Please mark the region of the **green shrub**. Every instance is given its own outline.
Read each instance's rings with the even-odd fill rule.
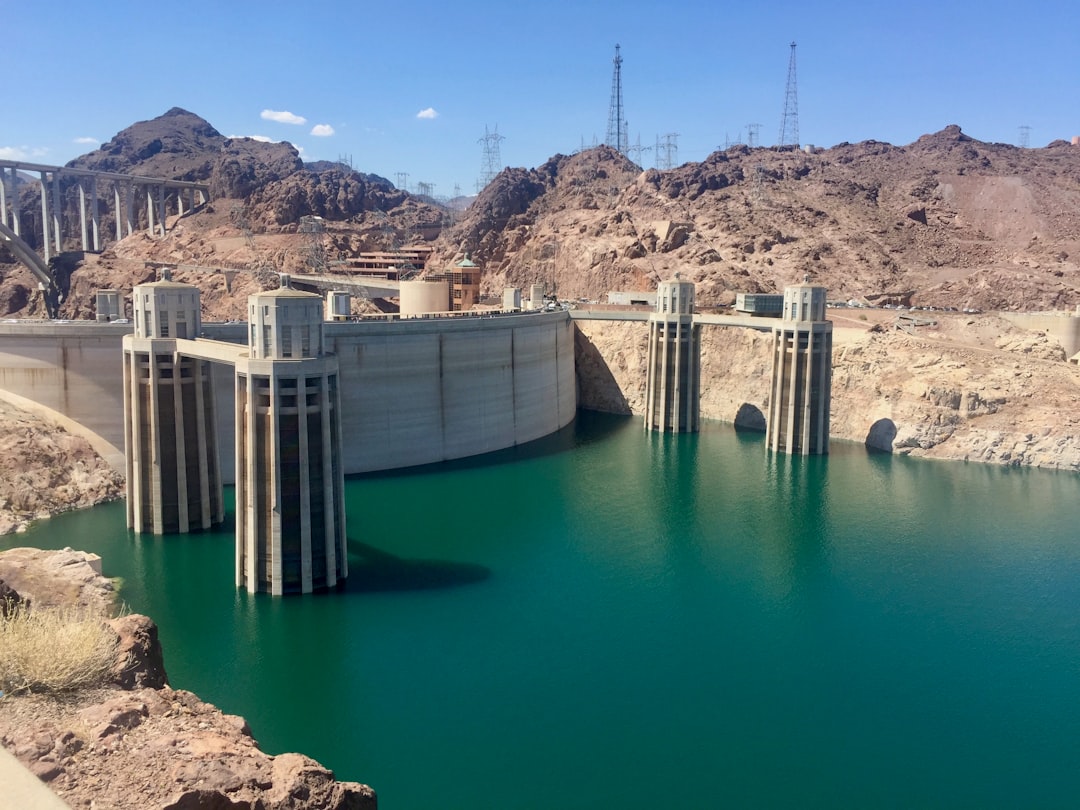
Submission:
[[[118,638],[114,631],[100,618],[72,609],[28,609],[24,604],[17,604],[4,616],[0,617],[0,689],[5,693],[24,691],[41,692],[59,692],[100,685],[106,681],[116,661]]]

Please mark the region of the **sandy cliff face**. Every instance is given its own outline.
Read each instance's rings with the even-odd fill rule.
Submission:
[[[86,441],[0,400],[0,535],[17,530],[32,520],[71,509],[94,505],[121,496],[123,489],[123,477],[108,466]]]
[[[1062,348],[1044,335],[1019,330],[996,318],[955,316],[913,335],[894,329],[888,319],[872,330],[869,324],[837,327],[834,343],[831,422],[831,437],[866,443],[881,450],[921,457],[1080,471],[1080,368],[1065,363]],[[701,416],[763,430],[768,409],[771,360],[768,334],[732,328],[703,327]],[[577,321],[580,342],[594,357],[578,368],[581,407],[609,412],[642,414],[644,402],[644,347],[648,332],[647,323]]]

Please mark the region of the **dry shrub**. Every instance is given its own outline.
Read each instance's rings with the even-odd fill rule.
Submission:
[[[100,618],[72,609],[30,609],[24,604],[17,604],[0,621],[0,690],[6,693],[23,691],[42,692],[59,692],[100,685],[106,681],[116,660],[118,637]]]

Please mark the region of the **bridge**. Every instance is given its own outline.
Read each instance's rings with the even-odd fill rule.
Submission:
[[[21,263],[27,266],[42,285],[50,315],[55,314],[57,292],[54,278],[48,266],[50,259],[64,251],[66,233],[65,228],[63,197],[66,190],[76,186],[79,229],[77,236],[83,252],[100,252],[105,238],[101,227],[103,195],[111,191],[115,241],[132,234],[144,216],[149,234],[165,237],[167,230],[167,218],[172,210],[180,217],[209,201],[209,186],[202,183],[0,159],[0,244],[6,245]],[[40,189],[40,209],[35,205],[23,208],[22,191],[27,182],[19,174],[38,174]],[[43,260],[35,258],[37,241]]]

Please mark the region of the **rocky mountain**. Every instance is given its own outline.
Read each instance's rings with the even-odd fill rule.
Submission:
[[[485,283],[490,291],[542,281],[565,297],[601,299],[608,290],[649,288],[678,271],[698,284],[698,301],[704,306],[730,304],[736,291],[775,291],[806,276],[829,287],[831,298],[1006,310],[1071,308],[1080,301],[1080,148],[1059,140],[1039,150],[980,142],[951,126],[903,147],[872,141],[820,149],[734,147],[669,171],[642,170],[607,146],[556,158],[533,170],[507,169],[483,191],[460,222],[439,240],[439,258],[445,261],[465,251],[486,268]]]

